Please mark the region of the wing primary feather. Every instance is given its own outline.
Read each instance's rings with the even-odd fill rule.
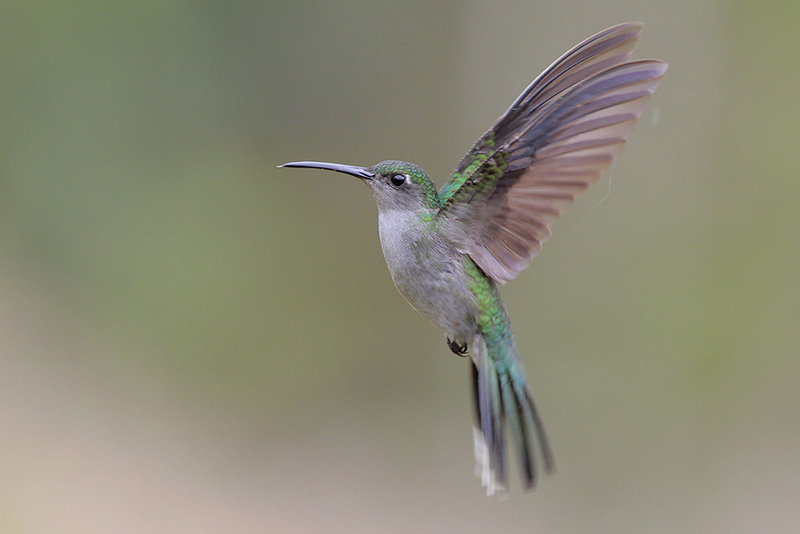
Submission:
[[[522,102],[531,98],[536,92],[544,89],[556,78],[565,71],[590,58],[592,54],[585,54],[586,50],[597,50],[590,48],[593,43],[601,42],[609,36],[619,32],[627,37],[626,41],[630,41],[630,52],[621,55],[620,62],[625,61],[632,51],[639,37],[643,24],[638,22],[628,22],[607,29],[586,39],[565,53],[554,62],[537,77],[528,86],[511,105],[498,122],[504,117],[511,114],[522,106]],[[612,40],[613,45],[618,43]],[[563,68],[566,63],[569,67]]]

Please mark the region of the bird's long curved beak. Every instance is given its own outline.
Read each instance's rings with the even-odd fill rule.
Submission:
[[[330,170],[350,175],[366,180],[372,180],[375,176],[373,172],[367,168],[356,166],[324,162],[304,161],[299,162],[292,162],[277,166],[280,168],[288,167]]]

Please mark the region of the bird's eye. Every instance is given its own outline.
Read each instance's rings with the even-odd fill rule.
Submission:
[[[406,180],[406,176],[402,174],[395,174],[391,176],[390,181],[393,186],[398,187],[402,186],[405,182]]]

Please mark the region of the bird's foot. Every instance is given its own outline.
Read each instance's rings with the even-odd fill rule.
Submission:
[[[447,343],[452,352],[462,357],[467,355],[469,350],[467,344],[465,343],[462,345],[455,341],[453,341],[449,338],[447,338]]]

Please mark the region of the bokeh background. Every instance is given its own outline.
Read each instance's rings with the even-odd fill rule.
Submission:
[[[11,533],[268,532],[272,533],[543,532],[563,533],[796,532],[800,525],[800,208],[800,159],[797,155],[800,3],[587,1],[401,2],[12,2],[5,4],[0,27],[0,532]],[[485,498],[473,470],[468,362],[450,354],[440,333],[412,310],[393,288],[378,245],[375,207],[367,188],[345,176],[274,168],[287,160],[314,159],[368,165],[389,158],[418,162],[441,184],[463,153],[539,72],[571,46],[595,32],[628,19],[647,22],[636,56],[668,60],[671,69],[613,169],[562,218],[539,258],[504,293],[520,347],[557,456],[558,473],[525,495],[515,477],[508,501]]]

